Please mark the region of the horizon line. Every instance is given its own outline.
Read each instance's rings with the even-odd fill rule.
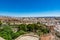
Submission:
[[[60,16],[21,16],[24,17],[60,17]],[[16,17],[18,16],[10,16],[0,15],[0,17]],[[20,17],[18,17],[18,18],[19,18]]]

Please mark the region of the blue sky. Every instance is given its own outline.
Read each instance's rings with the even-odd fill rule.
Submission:
[[[35,17],[48,16],[60,16],[60,0],[0,0],[0,15],[9,16],[23,17]]]

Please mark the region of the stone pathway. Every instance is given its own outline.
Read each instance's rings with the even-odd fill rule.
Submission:
[[[6,40],[1,37],[0,38],[0,39],[1,40]]]
[[[38,40],[40,39],[35,37],[29,36],[24,36],[18,39],[15,40]]]
[[[25,34],[27,35],[23,35],[15,39],[16,40],[39,40],[39,37],[37,35],[29,34]]]

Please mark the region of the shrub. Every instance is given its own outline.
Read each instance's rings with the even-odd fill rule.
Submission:
[[[11,40],[17,38],[19,36],[24,34],[28,32],[33,32],[38,34],[39,36],[43,34],[49,33],[49,31],[46,27],[45,25],[41,24],[37,23],[39,24],[27,24],[29,25],[23,24],[19,25],[18,29],[20,29],[15,33],[12,31],[10,26],[6,26],[2,28],[4,29],[0,29],[0,36],[6,39],[7,40]]]
[[[7,26],[5,27],[2,29],[1,28],[0,35],[0,36],[7,40],[12,40],[13,33],[10,27]]]
[[[17,32],[16,32],[13,37],[13,39],[17,38],[17,37],[26,33],[25,31],[21,30]]]
[[[19,32],[20,30],[27,31],[27,25],[26,24],[23,24],[19,25]]]
[[[0,20],[0,25],[1,27],[2,23]]]

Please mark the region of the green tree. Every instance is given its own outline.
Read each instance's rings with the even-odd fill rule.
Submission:
[[[26,24],[23,24],[19,25],[19,30],[27,31],[27,25]]]
[[[10,27],[10,22],[8,22],[7,23]]]
[[[0,25],[1,27],[2,23],[0,20]]]
[[[37,22],[37,24],[40,24],[40,22]]]
[[[27,27],[28,31],[29,31],[33,32],[34,30],[34,24],[28,24]]]

